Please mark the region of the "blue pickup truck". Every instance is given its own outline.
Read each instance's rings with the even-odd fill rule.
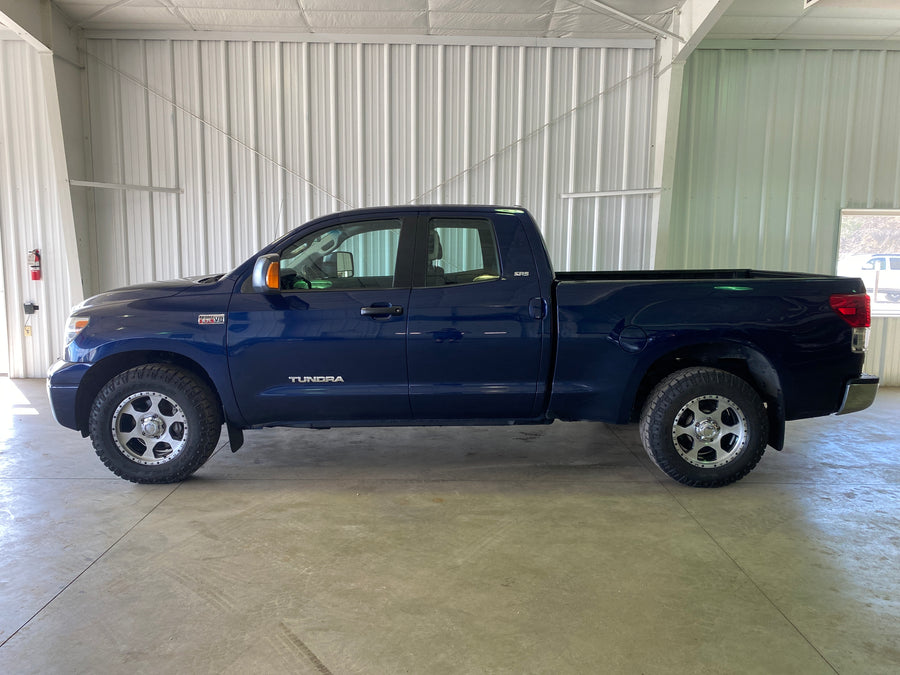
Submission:
[[[558,419],[640,424],[641,439],[652,460],[672,478],[687,485],[710,487],[731,484],[752,470],[768,447],[783,448],[786,420],[858,411],[872,403],[879,379],[862,374],[869,322],[869,300],[861,280],[820,275],[738,270],[555,273],[534,218],[521,208],[462,206],[408,206],[348,211],[316,219],[285,235],[228,274],[143,284],[100,294],[72,309],[63,358],[49,372],[48,389],[56,421],[91,437],[97,455],[117,476],[143,484],[181,481],[201,467],[215,449],[224,423],[233,451],[243,444],[243,430],[280,425],[319,428],[340,426],[546,424]]]

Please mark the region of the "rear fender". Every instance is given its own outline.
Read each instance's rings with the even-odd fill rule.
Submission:
[[[783,392],[777,371],[767,357],[753,347],[738,343],[698,344],[681,347],[658,358],[647,368],[637,389],[631,414],[631,421],[639,419],[644,404],[651,390],[664,378],[677,370],[697,366],[713,367],[730,372],[746,381],[758,391],[766,406],[769,424],[768,445],[778,450],[783,449],[785,432],[785,413]]]

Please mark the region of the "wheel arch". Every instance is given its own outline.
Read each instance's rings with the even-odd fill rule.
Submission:
[[[225,413],[222,400],[214,381],[202,365],[189,357],[173,352],[154,350],[134,350],[110,355],[94,363],[81,380],[75,402],[77,428],[84,437],[88,435],[90,411],[93,401],[105,384],[117,375],[137,366],[155,363],[177,366],[197,376],[213,393],[218,407],[224,417]]]
[[[653,388],[666,377],[679,370],[691,367],[713,367],[730,373],[748,382],[759,394],[765,403],[769,424],[768,444],[779,451],[783,448],[785,420],[784,402],[780,378],[777,371],[769,359],[756,348],[741,343],[708,343],[682,346],[659,357],[647,368],[637,387],[630,416],[631,421],[637,421]]]

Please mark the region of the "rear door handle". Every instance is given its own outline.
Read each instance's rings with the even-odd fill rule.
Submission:
[[[402,306],[386,303],[384,304],[377,304],[367,307],[362,307],[359,313],[363,316],[369,316],[375,318],[385,318],[393,316],[401,316],[405,310]]]

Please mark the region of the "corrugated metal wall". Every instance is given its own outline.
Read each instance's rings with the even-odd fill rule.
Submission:
[[[667,267],[746,267],[834,273],[841,208],[900,208],[900,52],[882,50],[784,48],[700,49],[691,56],[685,70]],[[880,374],[886,384],[900,385],[900,318],[874,321],[867,369]]]
[[[558,269],[640,268],[649,266],[650,196],[562,200],[561,193],[648,187],[650,171],[653,48],[484,46],[457,44],[364,44],[90,39],[86,42],[93,174],[94,181],[184,188],[183,194],[95,190],[98,259],[117,261],[100,267],[97,291],[138,281],[228,270],[278,235],[318,215],[360,206],[414,203],[489,203],[526,205],[540,221]]]
[[[884,317],[873,317],[868,352],[866,358],[866,371],[880,375],[885,386],[900,386],[900,319]]]
[[[43,377],[48,367],[62,352],[65,323],[72,301],[80,299],[82,290],[69,287],[68,256],[77,257],[77,251],[67,251],[60,208],[60,197],[51,143],[52,136],[44,92],[44,75],[39,56],[32,47],[18,40],[0,40],[0,147],[0,248],[8,323],[9,367],[11,377]],[[27,251],[36,248],[41,251],[43,280],[31,281],[27,263]],[[40,309],[28,318],[23,311],[23,302],[34,302]],[[33,335],[24,338],[26,324],[30,326]]]

